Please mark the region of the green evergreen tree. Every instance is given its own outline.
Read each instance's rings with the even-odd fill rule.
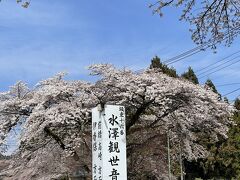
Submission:
[[[206,85],[212,89],[212,91],[218,94],[219,94],[215,86],[211,80],[210,79],[206,79],[208,80],[205,82],[205,86]]]
[[[157,56],[156,56],[151,60],[150,69],[157,68],[163,69],[161,68],[163,68],[163,64],[161,62],[159,57]]]
[[[174,78],[178,77],[178,76],[175,69],[173,67],[169,68],[167,65],[163,64],[158,56],[156,56],[151,60],[150,69],[159,69],[165,74],[166,74],[171,77],[176,77]]]
[[[205,83],[206,86],[210,88],[211,88],[211,90],[215,93],[219,95],[219,100],[221,100],[222,99],[221,94],[217,91],[216,87],[210,79],[207,79],[207,81]]]
[[[240,179],[240,110],[237,110],[234,114],[232,119],[233,123],[229,127],[228,138],[223,140],[223,138],[219,141],[215,143],[212,142],[207,139],[202,138],[202,143],[210,150],[211,154],[205,159],[200,160],[195,162],[189,164],[192,170],[195,164],[195,171],[201,173],[195,173],[195,177],[206,179],[227,179],[231,180]],[[240,100],[237,98],[234,103],[236,108],[238,109],[240,104]]]
[[[234,103],[235,108],[240,111],[240,99],[238,98],[237,98]]]
[[[219,149],[219,152],[216,157],[218,164],[221,164],[224,168],[225,166],[225,173],[227,177],[227,174],[231,174],[231,178],[234,179],[240,179],[240,112],[238,111],[237,113],[236,111],[233,117],[234,125],[231,126],[229,130],[228,137],[227,141],[223,143]]]
[[[224,97],[223,101],[227,103],[229,103],[229,101],[227,97]]]
[[[189,67],[187,72],[184,73],[180,76],[194,83],[195,84],[199,84],[198,79],[196,75],[191,67]]]

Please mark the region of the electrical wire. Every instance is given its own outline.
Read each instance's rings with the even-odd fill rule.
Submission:
[[[174,57],[164,61],[162,62],[165,63],[167,65],[169,65],[177,62],[187,58],[188,57],[189,57],[202,51],[203,50],[208,48],[215,44],[219,43],[219,42],[215,40],[217,39],[212,39],[212,40],[207,42],[207,43],[200,45],[194,48],[189,50]],[[232,34],[232,32],[233,31],[239,29],[240,29],[240,26],[238,26],[234,28],[230,31],[225,33],[224,35],[225,37],[221,40],[226,40],[224,39],[228,38],[228,35],[233,34],[231,35],[233,36],[237,34],[237,32]],[[139,73],[145,69],[143,68],[135,71],[133,72],[138,73]],[[206,46],[208,47],[205,47]]]
[[[176,60],[169,63],[166,63],[166,65],[169,65],[182,60],[193,55],[198,53],[202,51],[203,50],[199,50],[197,51],[192,53],[188,55]]]
[[[203,73],[198,74],[198,76],[200,76],[206,73],[210,72],[215,69],[222,66],[222,65],[227,64],[227,63],[232,61],[240,57],[240,55],[237,56],[227,61],[220,64],[219,65],[212,68],[208,70],[201,72]]]
[[[203,70],[207,69],[212,66],[227,59],[232,56],[240,52],[240,50],[238,50],[238,51],[231,54],[225,57],[217,62],[211,64],[205,67],[195,71],[197,74],[197,72],[201,72]]]
[[[190,56],[189,54],[197,54],[193,52],[196,51],[198,51],[199,52],[210,47],[215,44],[219,43],[219,42],[215,40],[217,39],[213,39],[204,44],[198,46],[181,54],[167,60],[163,61],[163,63],[166,63],[171,64],[177,62]],[[225,33],[224,35],[225,37],[221,40],[226,40],[224,39],[228,38],[228,35],[233,34],[231,35],[233,36],[237,34],[237,32],[236,32],[232,34],[232,33],[232,31],[240,29],[240,26],[238,26],[234,28],[230,31]],[[205,47],[206,46],[208,47]]]
[[[216,70],[217,71],[214,71],[205,75],[198,78],[199,79],[201,79],[209,75],[217,72],[230,66],[239,62],[240,62],[240,58],[239,60],[228,65]]]
[[[223,96],[227,96],[227,95],[231,94],[240,90],[240,88],[238,88],[228,93],[223,95]]]
[[[217,85],[215,86],[220,87],[227,86],[236,85],[240,84],[240,83],[227,83],[229,84],[223,84]]]

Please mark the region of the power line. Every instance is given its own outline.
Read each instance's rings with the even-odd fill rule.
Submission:
[[[204,50],[218,43],[219,43],[219,41],[220,37],[216,39],[213,39],[205,43],[194,48],[180,54],[172,58],[168,59],[162,62],[165,63],[166,63],[166,65],[172,64],[179,61],[191,56],[200,52],[203,50]],[[237,34],[237,32],[233,33],[234,30],[240,29],[240,26],[238,26],[234,28],[230,31],[225,33],[224,35],[225,37],[221,40],[225,40],[230,34],[233,36]],[[144,70],[144,68],[140,69],[133,72],[138,73]]]
[[[215,86],[220,87],[227,86],[236,85],[240,84],[240,82],[238,83],[233,83],[223,84],[217,85]]]
[[[209,75],[219,71],[228,67],[239,62],[240,62],[240,58],[239,60],[228,65],[216,70],[217,71],[214,71],[205,75],[201,77],[198,78],[201,79]]]
[[[166,65],[169,65],[182,60],[193,55],[198,53],[202,51],[203,50],[199,50],[197,51],[192,53],[188,55],[176,60],[169,63],[166,63]]]
[[[221,63],[221,64],[210,69],[202,72],[203,73],[198,74],[198,76],[200,76],[213,70],[217,68],[223,66],[221,65],[227,64],[227,63],[232,61],[238,58],[239,56],[240,58],[240,55],[237,56],[225,62]]]
[[[240,50],[239,50],[236,52],[231,54],[226,57],[225,57],[219,61],[211,64],[207,66],[196,71],[195,70],[196,73],[209,68],[210,67],[222,61],[223,61],[228,58],[240,52]]]
[[[195,51],[200,49],[201,52],[201,48],[205,46],[203,45],[199,46],[198,46],[185,52],[178,55],[172,58],[168,59],[162,62],[165,63],[169,63],[167,62],[171,63],[171,62],[180,58],[182,59],[184,57],[189,54],[190,54]]]
[[[228,93],[223,95],[224,96],[226,96],[235,92],[239,90],[240,90],[240,88],[238,88]]]
[[[211,44],[204,48],[196,48],[197,51],[193,50],[192,52],[190,49],[189,53],[186,53],[185,55],[181,56],[180,54],[178,58],[176,58],[170,59],[170,62],[166,61],[164,61],[162,62],[167,64],[165,65],[169,65],[177,62],[187,58],[204,50],[212,46],[213,45],[217,44],[219,42],[214,42],[216,43]],[[227,38],[226,36],[223,40]],[[205,44],[204,46],[206,46]],[[169,63],[165,63],[167,62]]]
[[[235,103],[236,99],[240,99],[240,94],[238,95],[237,95],[235,99],[230,101],[229,102],[233,103],[234,101]]]
[[[198,46],[183,53],[167,60],[162,62],[165,63],[171,64],[177,62],[190,56],[192,56],[188,54],[196,54],[196,53],[208,48],[215,44],[220,43],[214,39],[211,40],[204,44]],[[224,39],[228,38],[228,35],[233,34],[231,35],[233,36],[238,33],[236,32],[232,34],[232,33],[232,31],[233,31],[240,28],[240,26],[238,26],[234,28],[229,32],[227,32],[223,35],[226,36],[221,40],[226,40]],[[221,38],[219,37],[218,39],[217,37],[217,40]],[[193,52],[196,51],[198,52]],[[205,47],[206,46],[208,47]]]

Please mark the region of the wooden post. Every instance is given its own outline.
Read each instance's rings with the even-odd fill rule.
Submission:
[[[167,135],[167,146],[168,160],[168,172],[169,180],[171,180],[171,166],[170,151],[170,139],[169,134],[169,130],[168,128]]]

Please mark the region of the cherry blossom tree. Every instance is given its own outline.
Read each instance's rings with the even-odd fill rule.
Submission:
[[[16,0],[16,2],[22,6],[24,8],[28,8],[30,4],[30,0]]]
[[[159,177],[162,175],[155,173],[160,171],[156,161],[163,156],[158,155],[157,157],[142,154],[149,146],[153,147],[151,153],[155,154],[158,148],[165,152],[164,142],[167,134],[172,144],[181,144],[181,156],[186,159],[191,160],[207,157],[208,151],[200,142],[202,137],[207,137],[214,142],[221,138],[226,138],[228,129],[229,119],[232,109],[230,105],[218,100],[218,95],[211,91],[185,80],[170,77],[155,69],[148,69],[141,73],[137,74],[129,70],[125,70],[118,69],[108,64],[100,64],[90,66],[91,74],[101,77],[96,83],[90,83],[78,80],[76,81],[68,81],[63,78],[65,74],[61,73],[51,78],[41,81],[32,89],[28,88],[25,83],[19,82],[12,86],[9,91],[0,94],[0,146],[4,147],[6,137],[13,127],[20,123],[23,127],[21,134],[19,152],[19,157],[26,163],[20,163],[16,166],[19,172],[20,166],[27,166],[31,161],[31,167],[35,162],[38,169],[41,164],[39,158],[52,148],[57,154],[62,154],[60,159],[70,157],[77,161],[81,160],[90,170],[90,153],[91,109],[98,104],[120,104],[126,107],[127,119],[126,126],[128,145],[127,144],[128,151],[129,163],[138,157],[134,166],[139,165],[138,167],[129,168],[130,173],[140,174],[144,168],[142,161],[145,161],[151,164],[157,171],[153,169],[148,169],[149,172],[155,172],[154,176]],[[179,146],[173,146],[171,150],[173,159],[179,155]],[[79,151],[83,146],[89,154],[84,156]],[[83,158],[88,159],[88,162],[84,162]],[[161,161],[166,162],[162,158]]]
[[[211,1],[203,0],[198,1],[196,0],[159,0],[149,6],[153,8],[153,12],[158,14],[163,15],[163,9],[170,6],[182,8],[182,13],[180,19],[189,22],[193,27],[189,30],[192,32],[192,38],[195,43],[200,44],[209,43],[214,49],[217,43],[225,41],[227,45],[230,45],[235,37],[239,34],[240,30],[240,4],[239,0],[209,0]]]

